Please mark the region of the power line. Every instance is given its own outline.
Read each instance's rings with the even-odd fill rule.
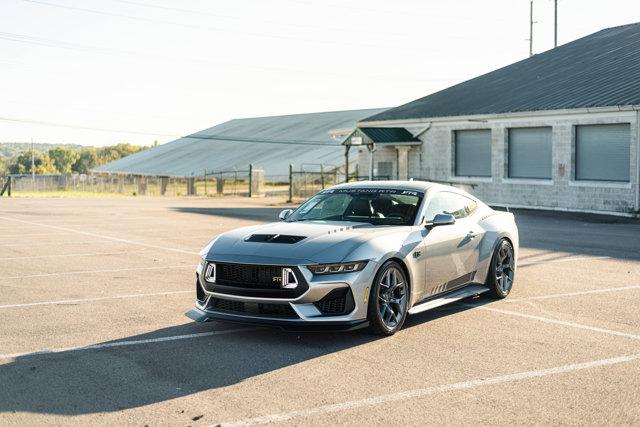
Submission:
[[[312,146],[340,146],[340,144],[328,143],[324,141],[314,140],[293,140],[281,139],[259,138],[251,138],[238,136],[217,134],[209,135],[199,135],[196,133],[184,136],[176,134],[159,133],[142,131],[95,127],[70,124],[29,119],[5,117],[0,117],[0,121],[35,124],[43,126],[61,127],[93,131],[119,133],[152,136],[168,137],[172,138],[181,139],[208,140],[259,143]]]
[[[238,68],[245,70],[249,68],[263,70],[298,74],[300,73],[322,75],[338,78],[350,78],[360,80],[364,79],[385,81],[389,81],[389,78],[379,75],[368,75],[344,73],[339,73],[315,70],[306,70],[289,68],[258,65],[253,65],[211,60],[204,58],[171,57],[169,56],[137,51],[123,50],[109,48],[68,42],[14,33],[4,32],[0,32],[0,40],[3,40],[46,47],[55,48],[116,56],[122,56],[137,59],[145,58],[155,60],[174,62],[189,62],[202,65],[211,65],[224,66]],[[403,81],[408,81],[424,83],[423,79],[412,79],[402,78]]]
[[[416,51],[417,49],[395,45],[396,46],[367,43],[357,43],[345,41],[324,40],[269,34],[251,32],[228,28],[219,28],[194,24],[189,24],[143,17],[99,10],[81,7],[64,5],[41,0],[21,0],[24,2],[45,6],[58,8],[120,18],[167,25],[177,26],[185,28],[207,31],[222,32],[230,32],[260,38],[265,37],[303,42],[333,45],[349,45],[378,48],[383,47]]]
[[[305,24],[297,24],[290,22],[283,22],[279,21],[250,18],[230,15],[224,15],[207,11],[190,9],[160,5],[156,4],[151,4],[129,0],[110,0],[116,2],[161,10],[174,11],[192,14],[200,16],[204,15],[219,18],[233,20],[242,22],[251,21],[295,28],[306,29],[313,28],[325,31],[337,31],[355,33],[360,33],[370,35],[371,31],[359,30],[354,28],[334,27],[328,27]],[[376,34],[385,35],[397,36],[406,38],[410,34],[404,33],[397,33],[383,32],[376,30]],[[418,36],[414,34],[413,36]]]

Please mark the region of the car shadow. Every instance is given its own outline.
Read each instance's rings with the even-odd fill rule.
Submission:
[[[171,209],[177,212],[198,214],[245,220],[265,222],[274,222],[279,220],[278,216],[281,211],[286,208],[257,207],[243,208],[229,208],[219,207],[213,208],[191,207],[173,207]]]
[[[382,339],[389,339],[391,343],[400,336],[385,338],[372,335],[366,330],[334,333],[318,332],[310,333],[288,332],[277,329],[248,327],[238,332],[238,325],[221,322],[212,322],[207,324],[188,323],[118,340],[105,342],[103,348],[23,355],[0,365],[0,413],[23,412],[64,415],[78,415],[117,411],[145,406],[239,383],[253,377]],[[405,328],[427,326],[430,321],[474,308],[467,306],[451,305],[445,308],[410,316],[405,324]],[[162,338],[230,329],[236,329],[230,333],[177,340],[158,341]],[[124,345],[125,342],[144,340],[145,344]],[[486,304],[492,300],[476,299],[473,304]]]
[[[526,210],[514,210],[514,214],[520,237],[520,248],[540,250],[552,255],[551,257],[543,256],[548,261],[577,255],[590,256],[605,256],[618,259],[631,260],[640,260],[640,221],[635,219],[603,215]],[[542,253],[528,257],[533,258],[546,254]],[[520,261],[526,259],[521,256]]]

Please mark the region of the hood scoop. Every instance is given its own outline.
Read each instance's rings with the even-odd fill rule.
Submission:
[[[287,244],[293,244],[298,242],[306,238],[306,236],[300,236],[277,234],[254,234],[245,239],[246,242],[276,243]]]

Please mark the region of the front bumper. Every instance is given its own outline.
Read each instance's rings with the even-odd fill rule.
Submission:
[[[296,272],[302,276],[306,289],[299,296],[280,298],[277,294],[266,296],[238,295],[237,293],[224,293],[228,290],[223,286],[216,287],[202,282],[202,269],[200,265],[196,272],[196,286],[197,294],[195,308],[185,314],[191,319],[197,321],[206,321],[214,319],[245,323],[275,326],[290,330],[351,330],[367,326],[367,304],[369,288],[376,270],[376,262],[369,262],[363,270],[355,272],[325,275],[314,275],[304,266],[296,266]]]

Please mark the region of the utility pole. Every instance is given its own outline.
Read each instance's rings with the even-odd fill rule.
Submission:
[[[533,24],[537,23],[538,22],[533,20],[533,0],[531,0],[530,3],[530,9],[529,36],[529,56],[531,57],[533,54]]]
[[[558,0],[554,0],[554,48],[557,47],[557,36],[558,18]]]

